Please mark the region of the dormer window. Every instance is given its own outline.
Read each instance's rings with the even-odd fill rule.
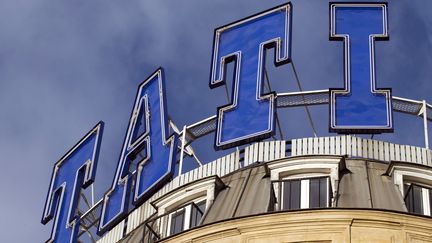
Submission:
[[[195,203],[193,202],[179,208],[172,212],[168,214],[168,224],[169,226],[167,230],[170,233],[167,235],[172,235],[183,231],[196,226],[199,225],[201,219],[206,209],[206,201],[205,199]]]
[[[432,216],[432,168],[427,166],[417,164],[402,162],[398,162],[392,161],[387,170],[386,174],[393,178],[394,184],[398,186],[405,203],[406,208],[408,212],[423,215]]]
[[[331,198],[330,191],[331,193],[330,178],[327,176],[322,176],[320,177],[307,177],[295,179],[286,178],[280,181],[274,182],[278,184],[280,194],[278,197],[280,202],[280,210],[291,210],[303,208],[317,208],[330,207]]]
[[[161,239],[181,232],[188,229],[199,225],[206,211],[212,203],[219,190],[225,186],[218,176],[210,176],[184,185],[166,194],[152,202],[152,204],[157,210],[157,216],[151,220],[146,224],[149,230],[155,239]]]
[[[331,198],[330,191],[331,193],[330,178],[328,177],[321,177],[317,178],[310,178],[309,181],[309,208],[316,208],[329,207],[330,205]]]
[[[267,164],[270,170],[272,183],[276,198],[275,210],[290,210],[310,208],[318,208],[331,207],[335,205],[334,199],[337,193],[337,187],[339,183],[339,175],[341,170],[345,169],[345,165],[343,157],[335,156],[317,156],[313,157],[295,157],[274,161]]]

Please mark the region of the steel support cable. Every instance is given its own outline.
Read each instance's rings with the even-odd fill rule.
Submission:
[[[315,137],[317,137],[317,134],[313,121],[310,111],[308,107],[309,106],[305,104],[305,105],[304,106],[308,116],[309,121]],[[294,64],[293,60],[291,60],[291,64],[294,74],[298,87],[300,92],[303,92],[299,78]],[[304,102],[305,103],[306,103],[306,100],[303,94],[301,95]]]
[[[277,108],[275,113],[276,117],[276,120],[278,128],[280,135],[281,140],[284,140],[284,138],[281,127],[277,111]],[[270,83],[267,70],[265,69],[267,68],[264,68],[264,72],[267,85],[268,85],[269,91],[270,93],[272,90],[270,84]]]

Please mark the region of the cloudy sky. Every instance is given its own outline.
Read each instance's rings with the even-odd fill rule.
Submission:
[[[42,242],[49,238],[51,225],[43,226],[40,222],[53,164],[101,119],[106,123],[95,187],[98,199],[109,188],[112,179],[138,84],[159,66],[165,67],[169,114],[179,127],[190,124],[215,114],[216,107],[228,103],[224,88],[208,89],[213,31],[217,27],[283,3],[284,1],[219,0],[213,1],[194,0],[182,1],[167,0],[151,1],[109,1],[105,0],[47,1],[1,0],[0,7],[0,152],[1,157],[0,192],[1,197],[0,242]],[[389,2],[389,26],[390,40],[376,43],[377,73],[378,87],[391,87],[395,96],[432,102],[432,29],[431,0],[398,0]],[[293,1],[293,22],[292,57],[305,90],[316,90],[343,86],[342,43],[328,41],[328,2],[320,0]],[[378,139],[420,146],[424,145],[421,119],[403,114],[395,113],[395,134],[374,136]],[[313,135],[303,108],[279,110],[285,138],[309,137]],[[268,68],[273,89],[277,92],[298,92],[291,66],[273,67],[272,60],[268,58]],[[211,134],[194,144],[201,161],[210,161],[227,152],[214,153]],[[328,134],[328,106],[310,107],[320,137]]]

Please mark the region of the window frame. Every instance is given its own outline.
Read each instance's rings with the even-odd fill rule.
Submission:
[[[200,225],[204,215],[207,210],[207,204],[205,199],[202,200],[191,204],[191,210],[190,215],[189,228],[192,228]],[[195,225],[192,225],[193,221],[193,216],[194,208],[197,209],[201,214],[201,216],[198,221],[196,218]],[[199,207],[199,204],[203,204],[204,206],[203,212]],[[194,207],[193,206],[194,204]]]
[[[191,224],[192,204],[198,204],[205,201],[205,210],[202,216],[205,216],[205,211],[209,209],[219,191],[225,186],[219,177],[215,175],[203,178],[186,184],[164,194],[150,203],[157,211],[155,218],[160,226],[157,226],[158,230],[157,232],[164,238],[171,235],[171,223],[173,214],[183,208],[185,209],[185,217],[182,231],[189,229]],[[201,217],[199,224],[203,218]]]
[[[432,187],[430,186],[425,186],[424,184],[412,182],[403,182],[405,183],[403,184],[408,186],[408,190],[404,190],[404,202],[406,206],[409,213],[419,214],[416,212],[410,211],[410,210],[407,205],[406,199],[410,190],[411,190],[415,187],[417,187],[421,189],[421,195],[422,215],[431,216],[432,216],[431,212],[432,202],[432,197],[431,199],[432,191]]]
[[[171,213],[169,213],[167,225],[167,236],[179,233],[185,230],[187,219],[186,214],[187,216],[187,206],[178,209]],[[176,215],[177,216],[181,214],[183,214],[183,218],[181,225],[181,230],[177,232],[173,232],[172,229],[173,224],[173,219]]]
[[[277,182],[290,177],[291,179],[298,178],[298,179],[302,178],[323,177],[321,176],[329,177],[329,186],[331,190],[329,190],[330,195],[329,198],[330,202],[328,207],[332,207],[336,206],[337,195],[341,171],[346,170],[345,160],[345,156],[321,155],[311,155],[307,156],[301,156],[285,158],[267,163],[267,165],[270,171],[270,177],[272,182]],[[272,183],[274,194],[276,198],[275,207],[276,211],[281,209],[281,198],[280,194],[281,188],[278,183]]]
[[[316,175],[312,174],[308,175],[300,175],[285,177],[280,180],[273,182],[278,184],[279,189],[279,193],[278,197],[279,201],[279,206],[278,210],[288,210],[305,209],[322,208],[326,208],[331,207],[332,196],[332,192],[330,180],[330,176],[325,174],[321,175]],[[310,184],[312,179],[321,179],[326,178],[326,187],[327,191],[326,196],[326,207],[311,207],[311,195]],[[284,206],[284,190],[285,182],[290,181],[300,181],[300,188],[299,208],[289,208],[285,209]]]
[[[207,206],[207,201],[205,197],[199,197],[201,198],[194,199],[194,200],[175,209],[170,212],[166,213],[168,214],[167,226],[166,224],[167,230],[167,236],[173,235],[197,226],[199,225],[203,217],[202,217],[207,209],[205,206],[204,211],[205,212],[200,212],[203,214],[202,215],[200,219],[195,226],[192,226],[192,219],[193,205],[198,208],[198,204],[205,203],[204,205]],[[173,217],[177,214],[181,213],[179,212],[183,212],[184,216],[183,217],[182,230],[178,232],[172,232],[171,230]]]

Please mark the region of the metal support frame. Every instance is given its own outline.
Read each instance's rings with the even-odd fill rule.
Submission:
[[[79,209],[78,208],[78,212],[80,215],[81,223],[78,236],[79,242],[81,242],[80,240],[83,235],[86,234],[91,242],[95,243],[99,237],[89,230],[93,227],[95,227],[95,232],[97,227],[98,217],[99,214],[97,210],[99,210],[102,204],[103,200],[104,199],[101,199],[97,202],[94,201],[94,190],[93,183],[91,189],[90,193],[92,198],[90,203],[88,199],[84,192],[80,192],[80,205],[82,201],[85,204],[87,208],[84,212]]]
[[[94,193],[95,189],[94,191],[94,185],[92,182],[91,187],[91,204],[92,206],[95,205],[95,200]]]
[[[321,105],[325,105],[329,103],[329,90],[316,90],[312,91],[308,91],[284,93],[278,93],[276,103],[277,108],[287,108],[303,106]],[[187,143],[190,144],[195,140],[211,133],[215,131],[216,127],[216,116],[211,116],[186,127],[189,134]],[[392,97],[393,107],[393,111],[416,116],[420,116],[424,102],[394,96]],[[426,123],[432,121],[432,118],[428,118],[426,114],[424,117]],[[426,109],[432,109],[431,105],[426,103]]]
[[[429,149],[429,143],[428,130],[428,126],[427,107],[428,109],[427,104],[425,100],[422,101],[422,106],[421,113],[423,117],[424,132],[425,146],[426,149]]]
[[[196,155],[192,147],[188,142],[186,139],[182,139],[179,147],[178,148],[181,152],[181,160],[183,160],[184,153],[186,153],[188,156],[192,156],[195,160],[195,162],[199,165],[197,166],[202,166],[202,164],[201,162]],[[181,137],[183,138],[183,135],[187,135],[187,125],[185,129],[185,126],[181,132],[170,118],[169,122],[170,126],[173,130],[176,133]]]
[[[182,157],[184,157],[184,153],[186,140],[186,126],[184,126],[182,131],[181,146],[180,158],[179,165],[179,171],[178,175],[179,177],[182,173],[183,163],[184,158]]]

